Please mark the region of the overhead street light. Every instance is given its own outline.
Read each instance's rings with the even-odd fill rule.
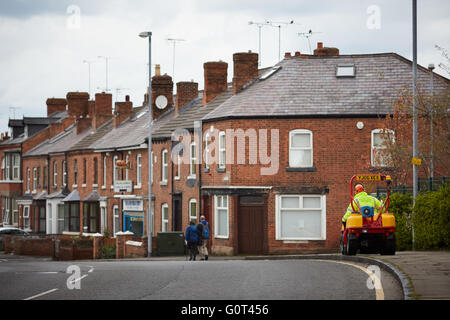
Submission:
[[[147,230],[148,238],[148,257],[151,257],[152,251],[152,233],[153,229],[152,212],[152,190],[151,186],[152,176],[152,141],[152,120],[153,122],[151,109],[152,101],[152,91],[151,62],[151,42],[152,32],[142,32],[138,35],[142,38],[149,38],[149,63],[148,61],[149,70],[148,74],[149,78],[148,99],[148,119],[149,123],[148,142],[148,226]]]

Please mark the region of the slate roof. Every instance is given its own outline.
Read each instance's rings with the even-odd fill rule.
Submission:
[[[396,54],[388,53],[386,54],[346,55],[327,57],[320,57],[308,56],[308,58],[293,57],[282,60],[277,66],[281,66],[280,70],[265,80],[258,79],[249,85],[237,95],[233,96],[203,118],[205,120],[232,118],[261,117],[315,116],[384,115],[392,113],[392,102],[398,98],[398,90],[412,84],[412,62]],[[338,65],[356,65],[356,76],[351,78],[336,78],[336,69]],[[424,89],[428,89],[430,76],[426,68],[420,67],[418,71],[419,81]],[[435,88],[449,86],[449,80],[438,76],[443,81],[435,81]]]
[[[56,112],[46,118],[42,117],[23,117],[23,119],[10,119],[8,125],[10,127],[22,127],[26,125],[37,126],[43,126],[32,134],[27,136],[23,133],[17,137],[13,139],[9,139],[2,142],[0,142],[0,145],[8,145],[19,144],[27,140],[49,125],[51,123],[55,123],[64,119],[68,117],[67,111],[60,112]]]
[[[88,129],[81,133],[77,135],[76,130],[76,126],[77,125],[73,124],[65,130],[59,134],[50,139],[46,140],[42,143],[33,148],[27,152],[23,155],[24,157],[45,155],[55,153],[59,153],[67,151],[75,144],[82,140],[87,136],[91,134],[91,130]]]
[[[113,119],[111,119],[99,127],[96,131],[92,131],[81,139],[71,146],[68,150],[69,151],[83,150],[92,149],[92,145],[113,129]]]

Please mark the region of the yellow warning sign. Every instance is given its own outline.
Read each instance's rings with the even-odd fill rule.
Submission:
[[[381,176],[379,175],[357,175],[357,181],[381,181]]]
[[[414,165],[418,165],[418,166],[422,165],[422,159],[413,157],[412,160],[412,164]]]

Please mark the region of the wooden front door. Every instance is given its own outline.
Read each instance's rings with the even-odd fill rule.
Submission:
[[[253,197],[240,197],[238,216],[238,250],[240,254],[264,254],[264,223],[265,205],[262,197]]]
[[[173,231],[177,231],[179,232],[183,231],[182,228],[182,197],[177,195],[178,196],[174,196],[173,205]]]

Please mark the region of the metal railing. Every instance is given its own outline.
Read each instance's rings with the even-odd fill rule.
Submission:
[[[422,193],[430,191],[438,191],[439,188],[450,181],[446,176],[441,178],[423,178],[418,180],[418,189],[419,193]],[[390,192],[392,193],[413,194],[413,186],[397,186],[395,187],[390,187]],[[385,197],[387,195],[387,191],[386,187],[377,187],[376,194],[377,198]]]

